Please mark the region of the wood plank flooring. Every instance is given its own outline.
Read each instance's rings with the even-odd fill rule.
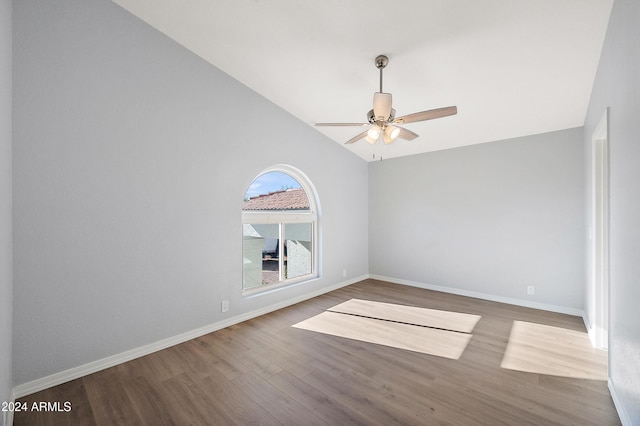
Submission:
[[[604,380],[590,380],[518,371],[501,367],[514,320],[585,332],[581,318],[370,280],[366,280],[301,303],[20,399],[27,403],[43,401],[71,401],[71,412],[16,412],[14,425],[398,425],[616,425],[620,423]],[[291,326],[352,298],[479,315],[471,340],[459,359],[449,359],[300,329]]]

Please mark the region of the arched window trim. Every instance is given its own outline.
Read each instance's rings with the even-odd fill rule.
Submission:
[[[242,224],[275,224],[298,223],[312,223],[312,248],[311,273],[301,276],[271,284],[262,285],[254,288],[244,289],[244,283],[242,292],[243,296],[249,296],[266,293],[278,289],[317,279],[320,275],[321,258],[320,253],[321,244],[320,205],[315,187],[305,173],[295,167],[284,164],[278,164],[263,170],[252,179],[249,185],[261,176],[271,172],[279,172],[287,174],[296,180],[306,193],[309,203],[309,210],[304,212],[298,211],[242,211]]]

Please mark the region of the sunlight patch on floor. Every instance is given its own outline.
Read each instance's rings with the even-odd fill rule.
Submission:
[[[514,321],[506,350],[501,364],[501,368],[541,374],[596,380],[607,380],[607,352],[593,347],[586,332],[581,332],[545,325],[520,321]]]
[[[351,299],[347,301],[328,309],[330,311],[362,316],[384,320],[397,322],[466,333],[471,333],[481,316],[476,315],[402,305],[380,302],[357,299]]]
[[[332,307],[322,313],[293,325],[297,328],[365,342],[383,345],[451,359],[459,359],[473,335],[469,334],[481,316],[445,311],[441,311],[415,307],[354,299]]]

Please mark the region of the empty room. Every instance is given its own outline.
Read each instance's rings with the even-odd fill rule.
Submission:
[[[321,425],[541,424],[640,425],[640,143],[640,4],[637,0],[441,1],[354,2],[71,0],[0,0],[0,425],[212,424]]]

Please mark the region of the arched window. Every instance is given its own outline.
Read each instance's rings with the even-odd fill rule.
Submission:
[[[318,276],[318,241],[319,237],[318,214],[318,201],[314,187],[305,175],[297,169],[287,165],[278,165],[265,170],[255,178],[245,193],[242,212],[243,232],[243,293],[258,292],[315,278]]]

